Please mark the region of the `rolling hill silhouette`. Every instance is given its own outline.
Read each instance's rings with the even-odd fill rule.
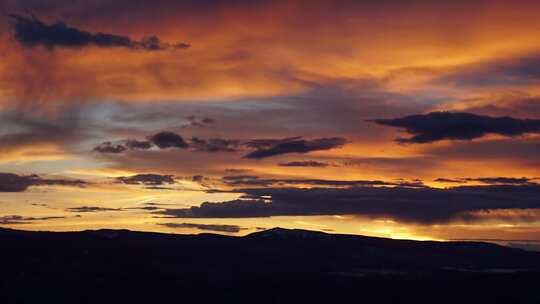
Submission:
[[[159,303],[163,302],[184,303],[272,303],[311,302],[322,303],[352,301],[357,302],[400,303],[540,303],[540,297],[536,286],[540,271],[540,253],[478,242],[443,242],[398,240],[351,235],[329,234],[320,232],[275,228],[240,237],[211,234],[183,235],[111,230],[72,232],[34,232],[0,229],[0,265],[2,272],[0,283],[0,303]]]

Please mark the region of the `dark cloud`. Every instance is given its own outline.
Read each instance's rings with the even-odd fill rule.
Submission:
[[[210,152],[210,153],[215,152],[234,152],[238,151],[238,150],[241,145],[241,141],[237,140],[223,139],[216,138],[210,139],[203,139],[196,137],[192,137],[190,141],[190,145],[195,151]]]
[[[394,184],[397,185],[395,186],[414,188],[429,188],[423,182],[423,181],[418,180],[415,180],[411,181],[400,181]]]
[[[450,183],[464,183],[466,182],[461,179],[456,179],[442,178],[438,178],[433,181],[439,182]]]
[[[32,185],[32,178],[27,176],[20,176],[15,174],[7,173],[0,173],[0,192],[22,192]]]
[[[241,190],[251,197],[218,203],[205,202],[198,207],[179,209],[169,209],[158,212],[170,217],[185,218],[231,218],[285,216],[340,215],[355,215],[373,217],[385,217],[403,221],[425,223],[441,223],[457,220],[468,220],[471,212],[490,210],[519,209],[540,209],[540,202],[538,198],[540,191],[540,185],[493,185],[489,186],[465,186],[446,189],[426,188],[382,187],[326,188],[314,188],[310,189],[288,188],[277,189],[261,188]]]
[[[148,185],[155,186],[167,184],[175,184],[175,179],[170,175],[148,174],[139,174],[134,176],[124,177],[118,177],[117,180],[122,183],[132,185]]]
[[[157,224],[171,228],[189,228],[201,230],[212,231],[222,232],[235,233],[239,232],[242,228],[236,225],[229,225],[209,224],[187,223],[159,223]]]
[[[14,14],[11,14],[12,22],[13,37],[22,45],[28,47],[44,46],[48,49],[53,49],[57,47],[72,48],[81,48],[89,46],[106,47],[122,47],[132,49],[138,49],[150,51],[156,51],[161,50],[186,48],[190,46],[184,43],[172,44],[161,41],[158,37],[154,36],[146,37],[138,41],[134,40],[127,36],[123,36],[105,33],[92,33],[71,27],[60,21],[52,24],[47,24],[33,16],[28,17]]]
[[[127,207],[120,209],[124,211],[127,210],[135,210],[150,211],[163,210],[166,208],[160,207],[162,204],[153,203],[145,203],[141,205],[133,207]],[[167,204],[163,204],[164,205],[169,205]]]
[[[290,167],[317,167],[321,168],[331,166],[330,164],[322,162],[314,161],[291,161],[293,162],[280,163],[279,166]]]
[[[99,212],[118,211],[122,211],[125,209],[115,208],[109,208],[90,206],[81,206],[83,207],[79,207],[67,208],[66,211],[69,212],[77,212],[84,213]]]
[[[206,202],[202,203],[200,207],[194,207],[183,209],[167,209],[156,213],[175,218],[236,218],[259,217],[266,217],[279,214],[273,214],[274,212],[271,204],[262,199],[256,200],[255,199],[249,200],[240,199],[218,203],[214,203]]]
[[[149,211],[162,210],[163,208],[152,206],[142,206],[144,207],[130,208],[128,209],[135,209]]]
[[[436,182],[456,183],[479,182],[484,184],[493,185],[522,185],[535,184],[534,179],[524,177],[520,178],[508,177],[484,177],[480,178],[453,178],[455,179],[441,178],[435,179]]]
[[[402,185],[402,182],[395,183],[376,180],[351,180],[353,181],[335,180],[309,179],[266,179],[251,175],[235,175],[233,176],[224,176],[222,179],[223,183],[229,186],[238,187],[253,186],[262,187],[296,185],[323,186],[348,187],[373,186],[381,186]]]
[[[41,177],[37,175],[31,175],[25,176],[9,173],[0,173],[0,192],[22,192],[26,191],[29,187],[34,186],[51,186],[55,185],[64,186],[72,186],[81,187],[87,185],[87,182],[80,180],[56,179],[46,179]]]
[[[523,178],[501,177],[487,177],[483,178],[466,178],[463,180],[467,181],[480,182],[486,184],[496,185],[500,184],[513,185],[522,185],[531,184],[535,183],[531,179],[523,177]]]
[[[49,208],[49,205],[41,203],[33,203],[30,205],[40,207],[44,207]]]
[[[433,112],[426,114],[413,115],[394,119],[378,119],[374,121],[378,124],[406,129],[404,130],[413,137],[405,138],[398,138],[397,141],[404,143],[429,143],[446,139],[455,140],[470,140],[482,137],[488,134],[496,134],[510,137],[523,135],[527,133],[540,133],[540,120],[524,119],[516,119],[509,117],[494,117],[478,115],[470,113],[444,112]]]
[[[148,141],[142,141],[130,139],[129,139],[125,141],[125,146],[130,149],[133,150],[147,150],[151,148],[153,144]]]
[[[151,142],[143,140],[128,139],[113,143],[109,141],[101,143],[100,145],[96,146],[93,150],[100,153],[119,154],[129,150],[146,150],[151,149],[153,145]]]
[[[155,190],[173,190],[175,189],[170,187],[154,186],[150,186],[146,187],[146,189]]]
[[[55,185],[64,186],[71,186],[82,187],[88,184],[86,181],[80,180],[57,179],[45,179],[40,177],[34,174],[31,178],[32,185],[37,186],[51,186]]]
[[[116,154],[122,153],[127,150],[126,146],[125,146],[121,144],[114,144],[111,142],[104,142],[94,148],[94,151],[101,153],[105,153]]]
[[[257,176],[249,175],[235,175],[233,176],[225,176],[221,179],[226,185],[235,187],[238,186],[270,186],[279,182],[273,179],[262,179]]]
[[[243,157],[245,158],[258,159],[289,153],[307,153],[313,151],[327,150],[340,147],[348,142],[343,138],[335,137],[310,140],[305,140],[300,137],[294,137],[282,139],[258,139],[246,141],[231,139],[212,138],[208,139],[197,137],[192,137],[187,143],[181,136],[176,133],[168,131],[163,131],[149,137],[147,141],[141,141],[132,139],[119,141],[115,143],[108,141],[101,144],[93,150],[103,153],[122,153],[128,150],[139,149],[148,150],[154,145],[161,149],[174,148],[179,148],[184,149],[191,148],[192,151],[213,153],[222,152],[236,152],[247,149],[254,150]]]
[[[11,215],[9,216],[4,216],[0,217],[0,225],[24,224],[26,224],[37,221],[41,221],[58,219],[62,219],[67,218],[63,216],[59,216],[37,217],[27,217],[16,215]]]
[[[188,148],[188,145],[181,136],[175,133],[167,131],[163,131],[156,134],[150,137],[149,140],[154,144],[161,149],[172,148],[179,148],[183,149]]]
[[[346,139],[340,137],[324,138],[311,140],[307,140],[297,137],[296,138],[292,138],[280,140],[254,140],[245,144],[249,147],[257,149],[256,150],[245,155],[244,158],[255,159],[260,159],[290,153],[306,153],[314,151],[327,150],[341,147],[347,143]]]
[[[130,150],[147,150],[152,148],[154,144],[160,149],[164,149],[173,147],[180,148],[186,148],[190,147],[193,151],[214,153],[217,152],[236,152],[242,146],[242,142],[239,140],[233,140],[216,138],[204,139],[197,137],[192,137],[188,143],[178,134],[171,132],[160,132],[150,137],[149,141],[143,140],[128,139],[119,141],[114,143],[108,141],[101,144],[94,148],[94,151],[102,153],[109,153],[118,154]]]

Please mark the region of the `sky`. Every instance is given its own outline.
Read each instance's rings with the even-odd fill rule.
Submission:
[[[184,233],[210,232],[239,235],[275,226],[397,238],[446,240],[465,239],[498,240],[513,244],[540,242],[540,25],[537,1],[343,1],[217,1],[138,1],[3,0],[0,7],[0,226],[20,229],[64,231],[107,228]]]

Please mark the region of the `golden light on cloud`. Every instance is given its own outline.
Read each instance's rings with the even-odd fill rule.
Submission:
[[[72,158],[73,156],[65,151],[57,145],[51,144],[40,144],[38,145],[24,147],[13,150],[4,151],[0,159],[0,163],[9,163],[13,164],[18,165],[24,164],[29,162],[44,161],[51,161],[66,160]]]
[[[221,4],[161,1],[157,4],[98,1],[25,7],[13,0],[5,5],[10,14],[0,27],[0,126],[0,190],[9,204],[0,205],[0,215],[57,215],[63,217],[24,224],[24,228],[60,230],[107,227],[185,233],[198,232],[196,226],[162,224],[205,223],[239,226],[232,234],[243,234],[276,226],[399,238],[448,239],[472,233],[477,237],[532,235],[539,223],[528,220],[539,207],[535,202],[540,174],[538,155],[540,130],[540,29],[537,16],[538,4],[532,1],[490,1],[475,5],[465,1],[433,2],[301,1]],[[75,33],[84,33],[78,41],[70,38],[54,20],[60,20]],[[27,34],[24,21],[42,30],[38,36]],[[448,207],[456,196],[463,200],[457,211]],[[427,194],[442,207],[437,209],[422,200]],[[431,113],[449,110],[446,119]],[[519,207],[507,205],[508,197],[519,202]],[[35,18],[20,13],[30,8]],[[465,206],[481,201],[473,211]]]

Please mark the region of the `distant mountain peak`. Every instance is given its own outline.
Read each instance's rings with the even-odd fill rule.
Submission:
[[[318,239],[322,238],[331,237],[332,235],[323,232],[299,229],[289,229],[280,227],[277,227],[258,232],[253,233],[248,235],[248,237],[282,239]]]

